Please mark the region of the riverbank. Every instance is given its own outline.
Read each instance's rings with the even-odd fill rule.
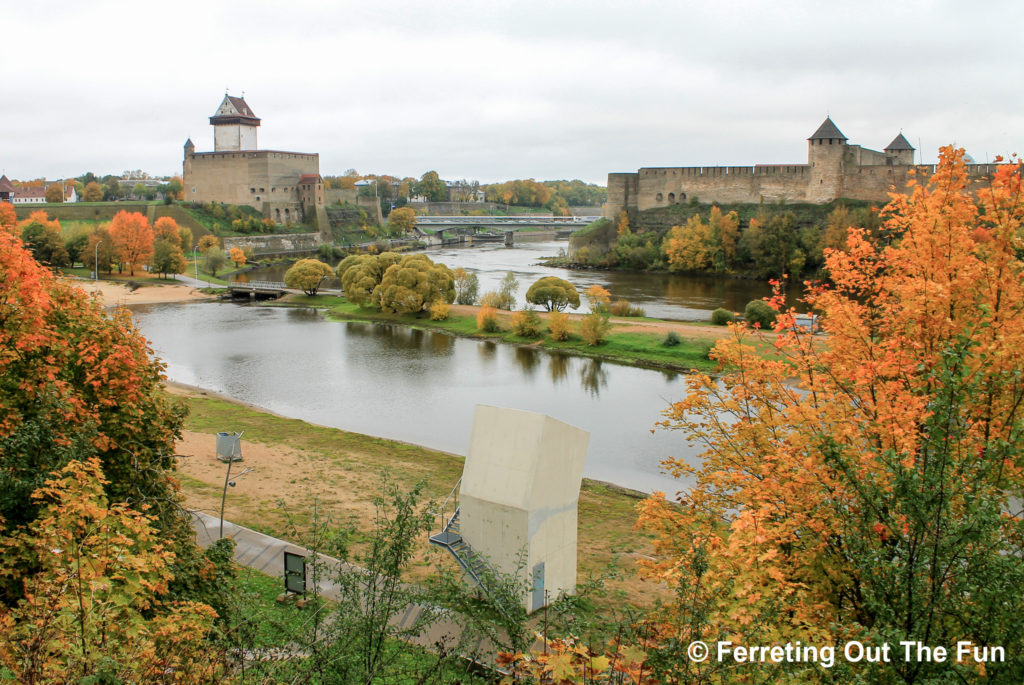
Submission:
[[[180,480],[186,506],[219,516],[226,466],[215,458],[215,434],[220,431],[244,431],[242,450],[244,461],[234,467],[235,474],[250,466],[256,470],[236,480],[237,485],[228,492],[224,517],[241,525],[279,537],[294,537],[289,531],[290,519],[302,529],[309,523],[314,504],[338,526],[353,528],[361,541],[374,512],[374,498],[379,496],[382,471],[401,487],[409,487],[424,479],[426,496],[440,503],[461,475],[463,457],[406,443],[320,426],[274,414],[192,386],[169,384],[167,390],[189,409],[185,432],[177,447]],[[644,494],[585,478],[580,492],[578,533],[579,581],[615,572],[604,584],[610,595],[622,591],[631,603],[644,604],[667,597],[665,588],[636,580],[633,566],[638,558],[647,558],[654,553],[649,538],[633,530],[636,519],[635,507]],[[421,544],[425,554],[417,563],[414,579],[425,577],[431,569],[425,537]]]
[[[703,323],[671,321],[641,317],[611,317],[611,328],[604,343],[596,346],[588,345],[577,332],[584,314],[569,314],[574,331],[569,340],[562,342],[546,337],[526,338],[511,331],[513,312],[497,310],[501,331],[487,333],[477,330],[476,317],[480,308],[476,306],[452,305],[448,319],[433,322],[426,314],[403,316],[383,313],[371,307],[362,307],[341,297],[324,295],[310,296],[292,294],[268,306],[311,307],[325,309],[331,319],[396,324],[418,328],[439,330],[453,335],[534,347],[636,366],[686,372],[692,371],[713,372],[718,365],[708,357],[716,341],[728,336],[728,328]],[[547,313],[537,312],[546,328]]]
[[[186,302],[212,299],[216,296],[201,292],[192,286],[183,284],[150,284],[141,279],[139,287],[132,289],[125,283],[97,280],[68,279],[89,294],[96,293],[105,307],[133,305]]]

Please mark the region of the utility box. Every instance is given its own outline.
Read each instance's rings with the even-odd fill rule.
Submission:
[[[483,555],[497,572],[518,576],[525,588],[520,600],[527,611],[534,611],[557,599],[561,594],[574,594],[577,580],[577,515],[579,494],[589,438],[588,432],[540,413],[477,405],[461,484],[459,525],[461,536],[476,553]]]
[[[242,461],[241,444],[241,440],[242,433],[238,433],[218,432],[216,439],[216,456],[220,461],[225,462]]]

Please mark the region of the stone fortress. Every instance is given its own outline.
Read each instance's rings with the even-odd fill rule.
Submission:
[[[319,154],[271,150],[259,150],[257,146],[257,132],[260,122],[244,99],[226,95],[214,115],[208,119],[214,128],[214,152],[197,152],[190,138],[184,145],[183,180],[185,202],[213,202],[251,206],[276,223],[297,222],[317,223],[326,226],[323,180],[319,173]]]
[[[604,212],[605,218],[614,219],[622,209],[638,211],[684,203],[695,198],[704,203],[722,203],[797,202],[823,204],[839,198],[887,203],[889,190],[905,188],[911,168],[931,173],[935,166],[914,164],[914,149],[900,132],[881,153],[851,143],[828,116],[808,140],[808,164],[713,167],[644,167],[633,173],[609,173],[608,178],[608,199]],[[968,169],[973,182],[983,183],[998,166],[994,164],[969,164]]]

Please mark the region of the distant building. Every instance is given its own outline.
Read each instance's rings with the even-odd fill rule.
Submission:
[[[705,203],[749,203],[786,201],[823,204],[839,198],[886,202],[891,188],[905,188],[911,169],[934,170],[932,165],[914,165],[914,149],[901,132],[880,152],[852,144],[829,117],[808,139],[808,164],[738,166],[734,167],[665,167],[643,168],[631,173],[609,173],[608,178],[608,200],[603,214],[613,219],[623,208],[641,210],[684,203],[695,197]],[[975,183],[984,183],[998,165],[969,165],[968,170]]]
[[[183,179],[185,201],[204,203],[211,202],[251,206],[275,222],[312,220],[324,205],[323,181],[319,174],[319,154],[257,149],[257,132],[260,122],[244,99],[226,95],[209,122],[214,128],[214,152],[197,152],[190,138],[184,146]]]
[[[45,198],[46,188],[41,186],[17,186],[13,195],[12,204],[42,204],[46,202]]]
[[[5,174],[0,177],[0,202],[5,202],[12,203],[13,197],[16,190],[15,186],[11,182]]]

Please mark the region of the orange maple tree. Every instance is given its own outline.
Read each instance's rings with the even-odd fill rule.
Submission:
[[[805,301],[819,313],[823,337],[798,327],[792,311],[780,311],[773,339],[738,323],[713,352],[726,373],[720,377],[697,375],[688,379],[688,396],[668,409],[663,427],[684,431],[690,441],[706,446],[699,466],[668,459],[666,467],[693,485],[673,503],[657,496],[643,503],[639,525],[656,539],[657,559],[642,563],[644,576],[676,587],[678,602],[651,618],[664,650],[680,652],[670,675],[683,681],[712,682],[784,676],[808,683],[828,678],[909,682],[986,674],[1007,682],[1021,680],[1024,627],[1024,531],[1020,502],[1024,478],[1024,264],[1021,260],[1024,196],[1019,165],[1000,165],[989,186],[971,193],[962,151],[945,147],[934,175],[899,195],[884,209],[886,242],[872,242],[863,229],[850,229],[845,251],[829,251],[826,264],[833,284],[809,288]],[[1000,663],[904,661],[901,652],[888,663],[852,664],[840,660],[828,675],[816,664],[745,665],[689,662],[680,649],[691,640],[840,646],[853,638],[871,646],[914,639],[928,645],[1001,646],[1016,657]],[[774,348],[775,356],[760,355],[749,342],[758,339]],[[781,310],[781,296],[770,301]]]
[[[181,246],[180,242],[179,227],[176,221],[170,217],[160,217],[153,222],[154,239],[163,239],[173,244]]]
[[[0,229],[5,230],[9,230],[13,229],[17,222],[17,217],[13,205],[7,202],[0,202]]]
[[[145,216],[139,213],[122,210],[115,215],[109,226],[108,230],[120,259],[122,266],[128,268],[130,275],[134,275],[135,267],[148,263],[153,254],[154,231]]]

